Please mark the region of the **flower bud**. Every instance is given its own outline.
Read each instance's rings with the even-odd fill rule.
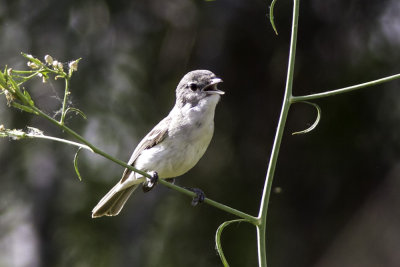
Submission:
[[[27,62],[27,66],[31,68],[32,69],[36,69],[40,67],[35,63],[31,62]]]
[[[75,71],[77,71],[78,66],[78,62],[76,59],[75,61],[71,61],[69,64],[69,66],[70,70]]]
[[[52,65],[53,63],[53,59],[50,55],[46,55],[44,58],[45,62],[49,65]]]

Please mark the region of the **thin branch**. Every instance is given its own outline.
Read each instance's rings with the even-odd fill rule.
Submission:
[[[293,15],[292,22],[291,39],[289,55],[287,75],[285,93],[280,116],[269,163],[264,186],[258,218],[261,220],[261,224],[257,228],[258,255],[259,265],[261,267],[267,267],[266,248],[266,223],[269,199],[272,186],[272,183],[275,171],[281,142],[287,117],[291,102],[293,81],[294,68],[296,48],[298,25],[299,4],[299,0],[293,0]]]
[[[34,134],[30,133],[27,133],[26,136],[32,138],[37,138],[50,140],[58,142],[64,143],[86,149],[93,153],[95,152],[88,146],[84,144],[68,140],[51,136]]]
[[[64,121],[66,113],[67,100],[70,93],[69,90],[69,77],[65,77],[65,89],[63,102],[62,106],[62,110],[61,114],[60,123],[62,126],[64,123]]]
[[[394,80],[400,78],[400,74],[390,76],[379,79],[364,83],[343,88],[329,91],[321,93],[312,94],[303,96],[294,96],[291,98],[291,102],[294,103],[302,101],[307,101],[322,98],[336,95],[350,92],[356,90],[376,85],[386,82]]]
[[[205,197],[204,202],[205,203],[214,207],[232,214],[244,219],[255,225],[259,225],[261,221],[257,218],[248,214],[235,209]],[[166,181],[163,179],[159,179],[159,183],[165,186],[175,190],[186,195],[190,197],[195,197],[196,195],[195,193],[191,191]]]

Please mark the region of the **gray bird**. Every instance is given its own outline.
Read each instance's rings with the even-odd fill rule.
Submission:
[[[224,92],[218,89],[217,85],[223,81],[209,70],[196,70],[188,73],[181,80],[176,89],[176,102],[170,113],[151,130],[136,147],[128,163],[138,169],[145,171],[162,179],[177,177],[185,173],[195,166],[206,150],[212,138],[214,130],[214,115],[216,106]],[[144,191],[151,189],[154,182],[139,174],[125,169],[121,179],[99,202],[92,211],[92,218],[118,215],[129,197],[138,186],[142,183]]]

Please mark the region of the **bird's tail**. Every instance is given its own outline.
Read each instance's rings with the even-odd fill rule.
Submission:
[[[115,216],[119,214],[128,199],[132,193],[139,185],[134,185],[121,190],[116,190],[120,188],[120,184],[119,183],[113,187],[99,202],[92,210],[92,218],[95,218],[103,216]]]

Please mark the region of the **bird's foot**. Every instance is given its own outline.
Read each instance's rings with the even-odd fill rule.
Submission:
[[[149,174],[153,177],[149,178],[147,178],[146,182],[143,184],[142,189],[144,192],[148,192],[152,189],[153,189],[156,184],[157,184],[159,177],[158,178],[158,173],[154,171]]]
[[[197,188],[186,188],[185,186],[186,189],[195,193],[196,195],[193,199],[191,203],[192,206],[196,206],[200,203],[203,203],[205,199],[205,195],[203,191],[201,189]]]
[[[152,186],[156,185],[156,182],[157,184],[159,178],[158,173],[154,171],[154,172],[151,173],[152,178],[151,176],[150,181],[152,184]]]

